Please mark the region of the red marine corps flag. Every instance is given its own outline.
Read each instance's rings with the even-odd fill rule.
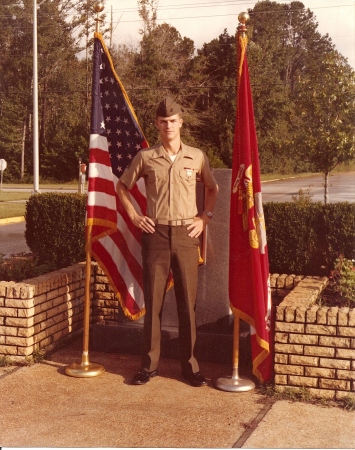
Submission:
[[[238,29],[238,39],[237,106],[232,169],[232,181],[230,215],[230,250],[229,273],[229,294],[235,320],[241,319],[249,324],[251,329],[251,337],[253,372],[261,382],[268,381],[272,374],[272,361],[270,343],[271,311],[271,292],[269,282],[269,268],[265,226],[262,202],[258,149],[254,118],[254,114],[246,53],[247,39],[245,31],[245,25],[240,25]],[[239,339],[238,335],[233,339]]]
[[[98,263],[108,278],[126,316],[134,320],[139,318],[145,312],[142,285],[141,243],[141,231],[133,225],[119,200],[116,190],[117,181],[138,151],[148,146],[126,92],[114,69],[112,61],[101,35],[95,32],[93,66],[92,108],[91,123],[86,234],[87,251]],[[137,210],[145,214],[146,205],[145,188],[139,181],[130,192],[133,201]]]

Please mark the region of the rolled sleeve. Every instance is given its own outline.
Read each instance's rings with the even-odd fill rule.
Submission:
[[[142,175],[143,173],[143,160],[141,152],[139,152],[134,158],[131,163],[126,169],[123,174],[120,178],[120,181],[125,184],[125,185],[129,190],[132,189],[135,184]]]

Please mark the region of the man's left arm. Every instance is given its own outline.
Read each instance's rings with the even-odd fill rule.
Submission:
[[[211,172],[207,158],[206,157],[205,173],[202,178],[206,188],[205,192],[206,196],[205,197],[204,212],[199,216],[195,217],[193,223],[187,227],[190,237],[199,237],[210,220],[211,220],[205,212],[210,212],[212,213],[216,204],[218,193],[218,185],[214,177]]]

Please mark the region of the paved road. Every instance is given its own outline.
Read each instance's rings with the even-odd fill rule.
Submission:
[[[298,195],[300,189],[310,189],[310,195],[312,195],[312,201],[319,201],[324,202],[324,189],[323,185],[324,181],[322,175],[315,175],[315,176],[295,178],[291,178],[283,180],[273,180],[266,182],[262,182],[263,201],[268,202],[272,201],[277,202],[292,201],[292,196]],[[355,172],[331,175],[329,179],[329,196],[328,201],[331,203],[344,201],[355,202]],[[16,188],[16,192],[31,192],[33,189],[25,188]],[[71,189],[60,189],[60,192],[77,192],[76,188]],[[56,191],[55,189],[40,188],[40,192],[51,192]],[[3,188],[4,192],[15,190],[13,189]]]
[[[4,225],[0,225],[0,253],[1,253],[8,257],[12,254],[25,253],[29,253],[30,251],[28,247],[24,236],[25,230],[25,222],[20,222],[12,224]]]
[[[298,195],[300,189],[305,190],[309,188],[312,196],[312,201],[319,201],[324,202],[324,196],[323,177],[320,175],[317,176],[287,179],[278,181],[262,182],[262,193],[264,202],[268,202],[272,201],[277,202],[292,201],[292,196]],[[355,172],[350,172],[345,174],[336,174],[331,176],[329,180],[329,195],[328,202],[331,203],[348,201],[349,202],[355,202]]]
[[[300,189],[306,190],[310,187],[310,193],[313,201],[324,201],[323,177],[320,175],[316,176],[303,178],[295,178],[284,180],[266,182],[262,183],[263,201],[268,202],[273,201],[277,202],[288,201],[292,201],[292,196],[298,195]],[[7,257],[13,254],[30,251],[27,246],[24,236],[25,228],[25,222],[0,226],[0,252],[6,255]],[[334,175],[330,178],[329,197],[329,202],[335,202],[344,201],[355,202],[355,172]]]

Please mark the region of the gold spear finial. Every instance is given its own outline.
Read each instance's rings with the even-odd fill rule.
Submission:
[[[99,1],[94,4],[94,10],[96,13],[97,14],[95,19],[96,23],[96,32],[98,33],[100,30],[100,22],[103,20],[99,18],[99,13],[103,11],[104,9],[104,3],[100,1]]]
[[[238,32],[243,36],[245,36],[247,30],[246,23],[250,18],[249,14],[246,12],[241,12],[238,16],[239,23],[238,28]]]

